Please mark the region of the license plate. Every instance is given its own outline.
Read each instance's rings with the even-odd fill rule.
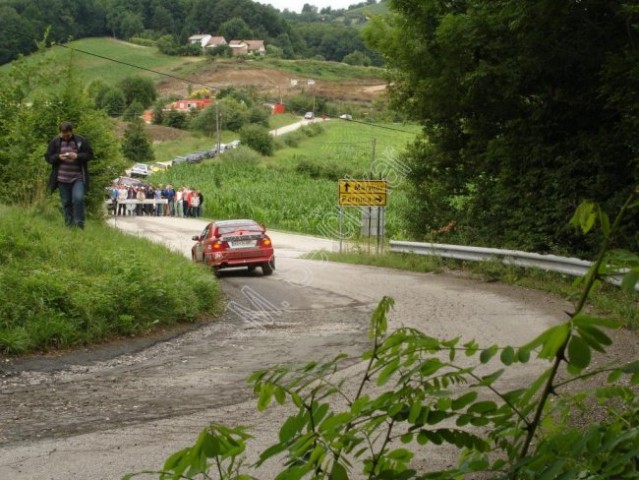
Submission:
[[[235,241],[230,243],[230,247],[233,248],[248,248],[253,247],[257,244],[255,240],[245,240],[243,241]]]

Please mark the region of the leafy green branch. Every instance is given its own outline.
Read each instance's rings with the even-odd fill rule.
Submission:
[[[618,327],[617,323],[586,313],[587,298],[599,279],[614,273],[639,278],[639,259],[628,253],[609,255],[608,246],[626,211],[637,204],[634,192],[611,226],[604,212],[593,203],[582,204],[572,221],[586,232],[598,223],[605,234],[600,254],[584,281],[584,289],[568,321],[551,327],[523,346],[481,346],[473,339],[460,346],[460,338],[439,340],[414,329],[400,329],[388,334],[388,315],[394,300],[384,297],[371,317],[371,348],[361,356],[362,368],[355,378],[348,378],[343,368],[353,362],[343,354],[323,363],[311,362],[303,366],[278,366],[252,374],[250,378],[260,412],[270,407],[274,398],[281,406],[289,400],[298,409],[281,424],[278,441],[263,451],[251,468],[260,468],[265,462],[286,456],[276,480],[319,479],[346,480],[360,474],[370,479],[455,479],[479,473],[490,478],[526,480],[553,478],[639,478],[639,402],[634,394],[639,380],[639,360],[592,368],[593,352],[604,353],[614,343],[604,330]],[[207,467],[215,466],[220,479],[249,479],[228,456],[241,453],[249,436],[238,437],[234,450],[210,449],[211,438],[205,434],[195,445],[172,456],[165,465],[166,478],[204,477]],[[416,452],[448,443],[461,452],[456,466],[421,473],[410,467]],[[551,363],[526,385],[504,392],[499,383],[506,372],[532,360]],[[607,382],[599,388],[572,393],[566,389],[594,376],[605,376]],[[581,426],[574,416],[593,408],[601,409],[596,422]],[[239,434],[235,431],[217,430],[212,438]],[[622,288],[634,289],[634,283],[624,278]],[[632,260],[621,266],[621,259]]]

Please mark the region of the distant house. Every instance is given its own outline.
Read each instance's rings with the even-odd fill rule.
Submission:
[[[212,104],[212,99],[187,99],[179,100],[174,102],[170,104],[170,109],[182,112],[187,112],[195,110],[200,110]]]
[[[256,54],[260,54],[262,55],[266,53],[266,50],[265,45],[263,40],[245,40],[248,46],[248,52],[251,53]]]
[[[285,104],[281,103],[276,103],[274,104],[270,104],[271,109],[271,113],[272,115],[281,114],[285,113]]]
[[[193,35],[188,38],[189,43],[193,44],[197,44],[199,43],[202,48],[205,48],[212,38],[212,36],[208,34],[195,34],[197,35]]]
[[[262,55],[266,53],[266,49],[263,40],[231,40],[229,46],[233,55],[259,54]]]
[[[150,124],[152,123],[153,117],[153,111],[152,109],[148,109],[143,112],[142,117],[145,122],[145,123]]]
[[[222,36],[215,36],[208,34],[197,34],[189,37],[188,39],[189,43],[194,44],[199,44],[203,48],[214,48],[223,45],[227,45],[226,39]]]
[[[222,36],[212,36],[206,45],[205,48],[213,48],[225,45],[227,45],[227,43],[226,39]]]

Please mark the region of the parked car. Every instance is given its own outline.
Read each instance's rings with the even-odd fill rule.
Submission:
[[[338,117],[341,119],[348,120],[352,120],[352,116],[349,114],[343,114]]]
[[[134,178],[126,176],[120,176],[112,181],[113,184],[117,184],[127,186],[127,187],[134,186],[132,187],[139,186],[146,186],[146,183],[136,178]]]
[[[304,116],[304,119],[313,119],[314,117],[314,113],[310,111],[308,112],[306,112]]]
[[[200,163],[206,156],[207,155],[203,152],[195,152],[197,153],[193,153],[186,155],[186,161],[190,163]]]
[[[126,172],[128,176],[133,177],[146,177],[150,175],[152,171],[149,165],[142,163],[137,163]]]
[[[166,170],[172,166],[172,162],[154,162],[150,167],[150,168],[152,172],[156,172]]]
[[[251,219],[235,219],[233,220],[220,220],[209,223],[200,235],[193,236],[192,239],[197,242],[192,247],[192,257],[193,261],[205,264],[213,268],[215,275],[219,277],[222,269],[247,266],[250,273],[260,266],[264,275],[271,275],[275,268],[275,259],[273,246],[264,226]]]

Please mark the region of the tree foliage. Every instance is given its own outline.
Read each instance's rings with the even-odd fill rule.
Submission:
[[[247,146],[261,154],[267,156],[272,155],[275,149],[274,140],[272,136],[267,128],[256,124],[249,124],[244,126],[240,130],[240,140],[243,145]]]
[[[123,92],[120,88],[103,85],[105,86],[99,88],[94,98],[96,108],[104,110],[110,117],[118,117],[122,115],[126,108],[126,100]]]
[[[69,64],[53,65],[44,60],[40,63],[29,64],[19,61],[1,75],[0,91],[0,181],[3,185],[0,200],[7,204],[28,204],[45,203],[60,204],[57,195],[49,196],[45,188],[51,166],[44,161],[43,155],[49,142],[58,132],[58,124],[65,119],[74,122],[76,132],[86,137],[93,147],[95,158],[89,165],[93,185],[87,196],[87,207],[90,215],[98,216],[102,213],[104,189],[125,168],[112,123],[102,110],[96,110],[80,84],[71,59]],[[58,78],[58,87],[53,93],[35,97],[28,103],[27,94],[37,90],[37,85],[50,82],[52,78]]]
[[[147,108],[153,104],[157,97],[157,93],[155,85],[152,79],[138,76],[133,76],[122,79],[118,84],[118,88],[124,93],[125,102],[127,107],[137,100],[144,108]]]
[[[134,117],[127,125],[124,134],[122,145],[122,151],[125,157],[132,162],[143,162],[148,163],[154,161],[154,153],[148,136],[145,130],[143,120],[138,117]]]
[[[424,124],[424,137],[411,148],[406,157],[416,200],[412,219],[418,235],[432,238],[432,232],[455,219],[460,240],[494,246],[513,246],[538,251],[594,252],[598,239],[587,240],[562,226],[582,199],[592,199],[608,209],[618,207],[637,182],[638,141],[636,133],[638,100],[635,87],[639,80],[639,14],[632,2],[587,0],[575,2],[503,0],[491,2],[476,0],[442,2],[435,0],[391,0],[392,16],[376,19],[366,33],[369,45],[382,52],[391,68],[393,105]],[[636,223],[630,221],[627,234],[620,236],[620,245],[636,250]]]
[[[49,41],[61,43],[90,36],[110,36],[126,40],[140,36],[158,41],[159,51],[171,55],[198,55],[202,53],[198,44],[190,44],[187,40],[190,35],[204,33],[227,36],[227,40],[255,38],[265,40],[267,46],[276,46],[285,58],[321,56],[328,59],[339,61],[347,54],[360,48],[368,57],[376,56],[364,46],[356,28],[332,21],[340,18],[340,10],[319,15],[315,12],[311,18],[293,14],[282,14],[270,6],[247,0],[128,0],[0,0],[0,64],[10,62],[22,54],[29,54],[37,50],[33,38],[41,38],[49,28]],[[312,21],[312,35],[306,35],[306,30],[296,31],[294,25],[303,21]]]

